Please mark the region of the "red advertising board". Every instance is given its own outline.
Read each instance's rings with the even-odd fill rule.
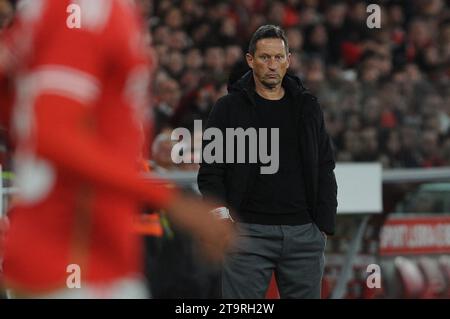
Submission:
[[[450,254],[450,216],[428,216],[424,217],[404,216],[397,216],[389,219],[383,227],[380,236],[380,255],[393,255],[416,254]]]

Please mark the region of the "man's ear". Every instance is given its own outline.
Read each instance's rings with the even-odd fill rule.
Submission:
[[[250,53],[246,53],[246,60],[248,65],[252,70],[253,68],[253,64],[254,58]]]
[[[291,60],[291,53],[288,53],[287,56],[287,68],[289,68]]]

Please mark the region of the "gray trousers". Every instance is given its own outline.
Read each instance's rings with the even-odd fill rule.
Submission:
[[[320,298],[321,286],[324,264],[324,250],[326,243],[325,237],[314,223],[293,226],[281,225],[265,225],[241,223],[236,223],[238,237],[224,260],[222,275],[222,297],[227,299],[234,298],[257,299],[264,298],[270,282],[273,271],[274,272],[281,298]]]

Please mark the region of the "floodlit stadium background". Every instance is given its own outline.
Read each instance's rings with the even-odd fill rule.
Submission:
[[[247,66],[243,60],[249,38],[259,25],[270,23],[280,25],[286,30],[292,55],[290,72],[300,77],[311,91],[318,96],[325,113],[327,128],[333,140],[338,164],[357,165],[362,162],[378,163],[383,169],[372,176],[379,184],[381,205],[379,210],[341,211],[338,217],[338,233],[327,242],[327,261],[323,283],[323,298],[450,298],[450,0],[373,1],[381,6],[381,28],[370,29],[367,25],[369,1],[334,1],[308,0],[274,1],[247,0],[237,1],[153,1],[139,0],[147,14],[154,49],[159,62],[155,71],[154,100],[155,139],[151,146],[152,170],[170,178],[195,192],[195,179],[197,164],[174,164],[170,155],[173,143],[170,139],[171,129],[179,127],[193,128],[194,119],[205,121],[214,102],[225,93],[229,79],[245,72]],[[217,265],[208,264],[198,256],[188,235],[174,228],[167,218],[162,218],[163,237],[146,236],[146,267],[153,296],[157,298],[217,297],[219,272]],[[9,197],[15,190],[11,188],[13,177],[8,146],[2,136],[0,150],[5,208]],[[381,288],[370,288],[367,283],[369,265],[380,265],[382,283]],[[7,0],[0,0],[0,26],[4,26],[11,13]],[[267,295],[277,297],[273,288]],[[192,149],[193,157],[198,155],[198,149]]]

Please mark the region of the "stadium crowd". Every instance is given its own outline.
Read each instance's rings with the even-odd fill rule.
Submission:
[[[382,161],[384,168],[403,167],[429,167],[450,165],[450,0],[374,1],[381,6],[381,28],[370,29],[366,24],[369,14],[367,10],[368,0],[294,0],[278,1],[244,0],[223,1],[193,0],[170,1],[166,0],[138,0],[147,16],[158,65],[155,73],[153,106],[156,135],[153,158],[158,168],[190,170],[196,169],[196,165],[174,165],[170,159],[170,130],[176,127],[193,128],[194,119],[206,120],[215,101],[226,92],[228,82],[233,81],[248,69],[244,59],[250,35],[262,24],[271,23],[282,26],[286,31],[292,56],[289,72],[300,77],[307,88],[317,94],[325,113],[328,131],[332,135],[337,161]],[[0,0],[0,26],[5,27],[13,14],[7,0]],[[3,138],[0,147],[0,159],[5,167],[7,149]]]
[[[194,119],[206,120],[213,103],[225,93],[229,79],[246,71],[244,59],[249,37],[260,24],[271,23],[279,25],[286,30],[292,55],[290,72],[300,77],[307,88],[317,94],[325,113],[328,130],[333,137],[337,161],[381,161],[384,167],[426,167],[450,165],[450,2],[445,0],[375,1],[381,8],[381,28],[369,29],[366,23],[369,14],[366,9],[369,2],[361,0],[348,1],[294,0],[283,1],[239,0],[231,1],[153,1],[152,17],[149,21],[159,65],[155,77],[155,106],[156,131],[168,137],[168,129],[176,127],[192,128]]]

